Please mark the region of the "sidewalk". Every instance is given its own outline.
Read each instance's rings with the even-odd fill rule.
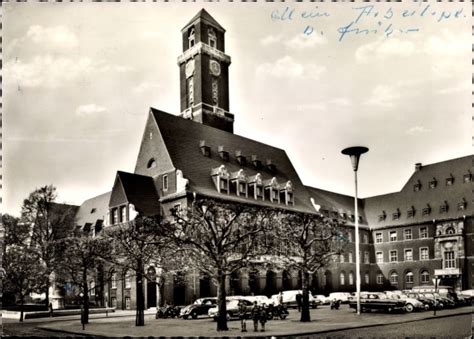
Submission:
[[[169,319],[162,319],[156,320],[152,314],[145,315],[145,326],[136,328],[134,315],[126,317],[93,318],[83,331],[79,320],[54,322],[40,326],[41,329],[63,332],[75,335],[87,335],[112,337],[135,336],[139,337],[152,336],[167,336],[194,337],[198,336],[215,337],[225,336],[230,337],[253,336],[289,336],[318,334],[332,331],[399,323],[403,323],[449,316],[453,316],[472,313],[472,307],[466,307],[448,310],[437,311],[437,316],[433,316],[433,311],[405,314],[365,313],[359,315],[347,307],[337,310],[331,310],[327,307],[311,310],[312,323],[299,323],[299,313],[292,310],[289,317],[285,320],[273,320],[266,323],[266,332],[253,332],[253,325],[251,321],[247,321],[247,328],[249,332],[244,333],[240,332],[240,322],[236,320],[228,322],[229,331],[221,332],[216,332],[216,323],[209,319],[204,318],[195,320]]]

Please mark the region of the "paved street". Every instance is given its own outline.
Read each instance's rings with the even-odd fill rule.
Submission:
[[[335,311],[325,307],[311,311],[312,323],[299,323],[298,318],[299,314],[295,310],[290,311],[290,317],[286,320],[274,320],[267,323],[267,331],[255,333],[251,330],[246,335],[271,336],[320,333],[324,336],[359,336],[380,336],[383,330],[383,336],[412,336],[416,335],[429,336],[445,333],[455,337],[464,337],[471,332],[470,320],[471,307],[439,311],[435,321],[432,312],[404,314],[366,313],[359,316],[344,305],[340,310]],[[216,323],[206,318],[194,320],[168,319],[155,320],[153,315],[146,315],[145,327],[134,327],[134,316],[129,312],[118,311],[113,317],[93,317],[83,332],[78,318],[70,317],[60,320],[43,319],[29,320],[22,324],[15,321],[9,320],[4,322],[4,330],[6,335],[50,335],[63,336],[75,334],[121,337],[125,335],[136,336],[217,336],[224,334],[228,336],[241,336],[239,321],[229,321],[229,332],[219,333],[215,330]],[[387,325],[391,323],[404,323],[401,325]],[[246,325],[251,329],[250,320]],[[46,329],[60,332],[50,332]],[[355,330],[351,328],[360,328]]]

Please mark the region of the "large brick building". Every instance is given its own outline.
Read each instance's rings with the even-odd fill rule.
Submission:
[[[131,220],[137,215],[167,214],[174,207],[184,208],[197,197],[215,198],[237,203],[248,203],[307,213],[318,212],[341,220],[349,229],[349,243],[341,257],[335,259],[332,267],[313,276],[311,286],[314,292],[349,291],[355,290],[354,215],[352,197],[307,186],[303,184],[285,151],[233,133],[234,115],[229,112],[229,100],[228,69],[232,59],[225,53],[225,29],[204,10],[202,10],[182,29],[183,53],[179,58],[181,115],[173,115],[151,108],[148,114],[134,173],[117,172],[112,191],[90,199],[81,205],[77,215],[77,224],[93,234],[110,225]],[[363,290],[377,290],[391,288],[409,288],[416,285],[429,284],[435,276],[442,278],[442,283],[461,288],[472,288],[474,284],[474,264],[472,237],[474,233],[473,184],[473,155],[424,166],[417,164],[415,172],[400,192],[360,199],[361,278]],[[299,272],[282,270],[270,265],[255,265],[229,278],[228,287],[230,294],[272,294],[282,289],[299,289]],[[165,277],[165,286],[160,290],[152,280],[146,284],[146,305],[154,308],[160,298],[179,304],[188,303],[193,297],[215,295],[215,288],[207,278],[193,273]],[[96,302],[123,308],[134,308],[134,281],[128,272],[114,272],[110,281],[94,281]],[[152,264],[148,269],[152,272],[159,272]]]

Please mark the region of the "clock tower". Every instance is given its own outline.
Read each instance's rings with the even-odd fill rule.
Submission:
[[[229,100],[228,69],[232,59],[225,52],[225,42],[224,37],[225,29],[203,8],[182,30],[183,44],[183,54],[177,58],[180,71],[181,116],[188,119],[233,133],[234,116],[229,111]]]

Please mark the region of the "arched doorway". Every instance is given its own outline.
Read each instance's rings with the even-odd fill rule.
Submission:
[[[152,265],[147,271],[147,308],[156,307],[157,305],[157,294],[156,275],[156,271],[155,269]]]
[[[273,295],[278,293],[276,285],[276,273],[270,270],[266,272],[266,282],[265,293],[269,298],[272,294]]]
[[[211,296],[211,280],[209,276],[207,275],[201,275],[199,279],[200,284],[199,289],[199,296],[200,298],[207,297]]]
[[[174,280],[173,299],[174,305],[184,305],[185,303],[185,286],[186,288],[185,279],[185,274],[182,272],[177,272],[174,276]]]
[[[286,270],[285,269],[282,273],[282,289],[285,290],[290,290],[292,289],[291,284],[291,277],[290,273]]]
[[[249,284],[250,294],[253,295],[257,295],[258,293],[258,271],[254,270],[256,271],[250,271],[249,274]]]

